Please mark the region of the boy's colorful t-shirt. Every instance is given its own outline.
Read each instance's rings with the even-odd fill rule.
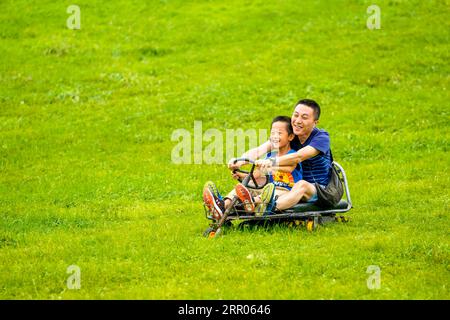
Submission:
[[[277,187],[286,188],[287,190],[291,190],[295,183],[302,180],[302,168],[300,162],[292,172],[287,172],[277,171],[273,172],[270,176],[270,182],[274,184]],[[265,158],[269,158],[272,156],[272,152],[269,152]],[[291,149],[287,154],[295,153],[296,151]],[[273,155],[276,156],[276,154]]]

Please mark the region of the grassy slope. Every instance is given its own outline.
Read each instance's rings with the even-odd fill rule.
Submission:
[[[441,1],[378,1],[382,14],[382,30],[370,31],[365,26],[367,1],[295,1],[217,2],[155,1],[144,6],[138,1],[93,2],[80,0],[82,29],[76,32],[65,28],[67,3],[4,1],[0,4],[0,126],[1,130],[0,151],[0,298],[57,298],[288,299],[387,299],[449,298],[449,160],[448,156],[449,124],[449,2]],[[203,128],[266,128],[272,116],[291,113],[293,103],[302,96],[317,99],[324,108],[320,126],[330,131],[335,158],[346,168],[355,205],[350,224],[328,226],[313,234],[281,228],[251,231],[230,231],[225,237],[209,242],[200,236],[206,225],[199,196],[205,180],[214,179],[224,192],[234,185],[223,165],[172,165],[170,134],[180,127],[192,131],[194,120],[203,121]],[[81,267],[82,290],[66,290],[66,268],[73,263]],[[381,289],[373,291],[366,289],[367,266],[380,265],[382,275]]]

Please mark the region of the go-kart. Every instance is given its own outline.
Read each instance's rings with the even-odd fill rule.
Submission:
[[[277,210],[261,216],[256,216],[245,211],[238,197],[234,196],[230,205],[219,220],[215,220],[204,205],[206,218],[213,221],[203,234],[205,237],[212,238],[219,236],[222,232],[222,227],[231,225],[233,220],[240,220],[244,223],[246,222],[271,221],[286,222],[288,226],[306,226],[307,231],[313,231],[320,225],[332,222],[347,222],[349,218],[341,214],[347,213],[352,207],[352,204],[346,175],[344,169],[335,160],[332,164],[335,168],[339,175],[339,178],[345,190],[345,194],[338,204],[332,207],[321,207],[313,203],[299,203],[289,209],[281,210]],[[245,170],[240,168],[234,171],[246,174],[245,178],[240,182],[246,187],[252,189],[262,189],[269,181],[269,177],[267,174],[263,177],[254,177],[255,162],[250,159],[244,158],[234,159],[234,163],[243,162],[251,164],[250,170]]]

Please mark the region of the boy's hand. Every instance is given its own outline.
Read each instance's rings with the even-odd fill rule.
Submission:
[[[247,162],[241,161],[239,161],[235,163],[234,162],[236,158],[232,158],[228,163],[228,169],[232,171],[235,170],[239,169],[240,167],[246,163]]]
[[[239,180],[240,176],[238,172],[233,172],[232,170],[231,174],[233,179],[238,180]]]
[[[271,169],[273,164],[273,160],[271,159],[264,159],[262,160],[258,160],[255,162],[256,166],[257,167],[263,172],[271,172]]]
[[[247,177],[247,174],[240,172],[236,172],[238,171],[234,172],[232,170],[231,174],[234,180],[235,179],[239,181],[241,181]]]

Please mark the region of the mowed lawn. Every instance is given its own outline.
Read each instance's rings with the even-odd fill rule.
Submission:
[[[366,26],[368,1],[148,1],[76,1],[81,11],[81,30],[71,30],[66,27],[68,1],[0,1],[0,299],[450,299],[449,200],[449,158],[450,114],[449,101],[450,3],[446,1],[376,1],[381,10],[381,30],[369,30]],[[248,230],[230,229],[219,239],[204,239],[201,234],[207,227],[200,194],[205,181],[214,180],[224,194],[235,185],[225,165],[226,154],[222,164],[174,164],[172,160],[172,132],[183,128],[194,135],[194,120],[202,123],[202,132],[214,128],[225,134],[227,129],[269,129],[271,119],[278,115],[291,115],[295,102],[302,98],[314,98],[323,107],[319,127],[329,131],[334,157],[347,171],[354,206],[349,223],[325,225],[314,232],[284,227]],[[70,289],[71,274],[67,269],[74,264],[80,269],[80,289]],[[370,265],[380,269],[380,288],[369,289]]]

